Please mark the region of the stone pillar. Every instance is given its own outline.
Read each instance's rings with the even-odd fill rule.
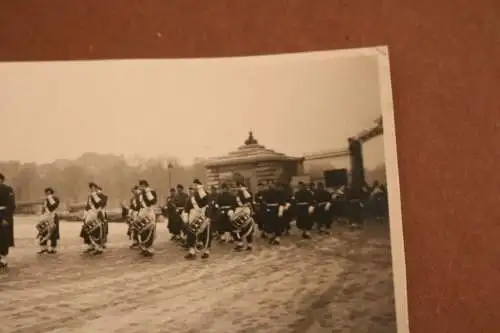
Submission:
[[[355,194],[361,194],[362,187],[365,182],[364,168],[363,161],[362,150],[362,146],[361,141],[350,138],[348,140],[351,165],[351,179],[350,188]]]

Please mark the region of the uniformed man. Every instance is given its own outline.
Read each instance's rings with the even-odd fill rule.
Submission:
[[[383,219],[384,215],[384,192],[381,186],[378,181],[374,181],[370,194],[369,201],[368,199],[370,209],[369,209],[372,216],[375,220],[379,220]]]
[[[316,189],[316,187],[314,182],[310,182],[309,185],[309,190],[314,196]]]
[[[169,192],[169,196],[167,198],[165,207],[162,208],[162,214],[167,220],[167,228],[171,236],[170,240],[175,241],[177,240],[177,236],[175,232],[174,231],[174,214],[176,214],[176,207],[175,202],[176,190],[175,188],[171,188]]]
[[[98,191],[100,187],[95,182],[90,182],[88,186],[90,193],[87,199],[86,208],[85,206],[84,222],[80,236],[84,241],[85,246],[84,253],[91,253],[97,255],[103,253],[104,235],[104,228],[102,219],[103,217],[102,211],[103,205],[106,199],[103,194]],[[95,224],[95,228],[89,229],[85,227]]]
[[[356,229],[360,228],[362,225],[364,217],[364,210],[363,193],[360,193],[353,188],[349,188],[346,194],[347,211],[348,219],[351,228]]]
[[[324,187],[323,183],[319,182],[317,185],[315,193],[314,198],[316,205],[315,211],[316,221],[318,224],[318,229],[319,233],[324,234],[329,234],[330,232],[332,222],[331,217],[331,195]]]
[[[262,202],[263,194],[265,190],[264,184],[260,181],[257,186],[257,191],[255,192],[254,199],[254,218],[260,231],[261,231],[261,238],[265,238],[266,236],[265,232],[263,230],[263,212],[264,210],[262,206],[263,204]]]
[[[222,183],[222,192],[218,196],[216,201],[215,206],[218,212],[217,217],[213,226],[218,231],[219,235],[224,233],[233,231],[232,223],[231,223],[230,219],[234,212],[237,206],[238,206],[236,196],[232,193],[228,184]]]
[[[104,194],[104,193],[101,187],[98,187],[97,190],[98,195],[102,198],[102,203],[100,211],[100,218],[102,219],[103,225],[103,245],[102,243],[103,248],[106,248],[107,244],[107,240],[109,231],[109,224],[108,226],[109,218],[107,212],[108,196]]]
[[[236,200],[237,206],[234,211],[235,214],[243,214],[248,216],[248,224],[243,227],[244,230],[231,230],[232,238],[237,242],[235,250],[240,251],[244,249],[251,250],[253,245],[253,239],[254,227],[255,221],[253,220],[254,210],[253,204],[254,200],[253,195],[246,185],[240,181],[236,181]],[[246,241],[246,247],[244,246]]]
[[[285,209],[283,217],[283,234],[287,236],[290,235],[291,226],[291,222],[292,222],[295,216],[294,207],[294,198],[293,191],[291,187],[285,184],[280,183],[278,188],[283,194],[285,198]]]
[[[131,190],[131,196],[129,204],[128,217],[128,222],[129,226],[127,234],[132,241],[130,248],[134,248],[134,249],[139,247],[139,242],[138,235],[136,231],[133,227],[133,223],[138,215],[140,209],[139,198],[139,194],[140,190],[138,185],[134,185]]]
[[[269,182],[269,186],[268,190],[264,192],[263,197],[263,203],[265,208],[264,213],[264,230],[272,235],[271,236],[269,243],[273,245],[280,245],[280,239],[283,233],[283,219],[285,208],[286,203],[286,199],[284,193],[277,188],[274,182]]]
[[[55,194],[53,188],[49,187],[44,189],[44,193],[46,197],[44,203],[42,210],[41,221],[48,221],[49,226],[46,231],[46,235],[40,235],[41,237],[39,240],[40,249],[37,254],[49,253],[51,254],[56,253],[57,243],[60,238],[59,227],[59,217],[57,212],[60,202],[59,198]],[[46,243],[50,243],[49,247]]]
[[[211,186],[210,189],[209,196],[209,200],[210,204],[215,204],[216,201],[219,194],[216,186]]]
[[[179,241],[183,239],[183,223],[181,217],[181,215],[187,202],[189,198],[188,194],[184,192],[184,187],[179,183],[176,188],[177,191],[175,197],[174,196],[175,211],[176,212],[172,211],[173,214],[172,219],[172,230],[171,232],[175,235],[175,239]]]
[[[140,209],[137,217],[147,222],[147,226],[143,230],[138,236],[140,243],[139,247],[143,256],[150,256],[154,254],[153,246],[156,235],[156,217],[155,208],[157,204],[157,194],[155,190],[151,188],[147,180],[139,180],[139,205]]]
[[[332,222],[334,221],[340,224],[341,220],[346,218],[347,214],[346,188],[346,185],[342,185],[333,190],[331,197],[332,206],[331,207],[331,212]]]
[[[187,232],[187,237],[186,241],[188,249],[188,252],[185,257],[187,259],[196,259],[196,247],[199,240],[203,245],[202,251],[203,249],[202,259],[206,259],[209,258],[211,246],[212,235],[209,222],[207,216],[207,210],[209,203],[209,197],[203,185],[199,179],[194,179],[192,194],[187,202],[186,206],[183,213],[183,218],[184,222],[191,225],[196,219],[203,218],[207,222],[203,227],[198,234],[191,232]]]
[[[314,212],[315,206],[314,197],[312,193],[308,190],[303,182],[298,182],[298,191],[294,194],[296,221],[296,227],[302,231],[302,237],[308,240],[311,236],[310,233],[313,226],[313,221],[312,216]]]
[[[14,247],[15,244],[14,239],[14,219],[13,217],[16,206],[14,190],[9,186],[5,184],[5,176],[0,172],[0,268],[4,269],[7,268],[8,263],[7,259],[10,247]]]

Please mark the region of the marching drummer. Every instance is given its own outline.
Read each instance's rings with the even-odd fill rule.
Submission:
[[[48,186],[44,191],[46,197],[44,203],[42,210],[42,214],[38,225],[39,227],[39,241],[40,249],[37,254],[50,253],[55,253],[56,251],[57,243],[60,237],[59,232],[59,219],[57,215],[56,211],[59,206],[60,202],[59,198],[55,195],[54,190]],[[50,246],[48,248],[47,243],[50,242]]]

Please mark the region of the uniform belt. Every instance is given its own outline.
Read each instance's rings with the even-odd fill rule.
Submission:
[[[8,207],[5,206],[0,206],[0,210],[4,210]]]
[[[322,205],[324,205],[328,203],[329,202],[320,202],[317,204]]]
[[[185,209],[183,208],[176,208],[177,211]]]
[[[222,206],[219,208],[224,209],[229,209],[233,207],[229,206]]]
[[[266,206],[273,207],[279,206],[279,204],[275,203],[277,204],[273,203],[271,204],[266,204]]]
[[[309,203],[305,202],[301,202],[297,203],[297,205],[309,205]]]

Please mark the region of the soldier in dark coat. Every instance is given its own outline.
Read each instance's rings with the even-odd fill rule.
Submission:
[[[261,237],[265,239],[266,236],[263,230],[263,201],[262,203],[263,194],[265,190],[263,183],[259,182],[258,185],[257,191],[255,193],[253,206],[254,204],[254,219],[257,224],[258,227],[261,232]]]
[[[299,187],[298,191],[294,195],[296,222],[296,227],[303,232],[302,237],[306,239],[310,239],[310,232],[312,228],[313,224],[312,214],[313,214],[315,207],[314,197],[312,193],[305,186],[304,182],[299,182]]]
[[[325,189],[323,184],[320,181],[317,185],[314,197],[314,200],[316,204],[315,212],[316,220],[318,224],[318,228],[319,232],[325,234],[329,234],[330,232],[332,222],[331,211],[331,194]]]
[[[181,217],[183,211],[187,201],[189,197],[187,193],[184,192],[184,187],[179,183],[176,188],[177,191],[174,197],[173,203],[175,207],[175,211],[171,209],[171,216],[169,213],[169,224],[171,229],[171,233],[175,236],[175,240],[180,241],[182,238],[183,227],[183,223]]]
[[[353,188],[349,188],[346,194],[347,208],[347,212],[349,223],[351,228],[356,229],[361,228],[364,220],[364,207],[363,193],[360,193]]]
[[[281,192],[285,199],[285,209],[282,220],[283,226],[283,235],[290,236],[291,223],[295,217],[295,213],[293,208],[294,206],[294,199],[293,191],[291,187],[285,184],[280,183],[278,186],[278,190]]]
[[[286,201],[285,193],[277,188],[275,184],[271,182],[268,190],[264,192],[263,196],[264,214],[264,231],[272,235],[270,239],[269,243],[275,245],[280,245],[280,239],[283,233],[284,229],[283,216],[284,216]]]
[[[13,189],[4,183],[5,179],[4,175],[0,173],[0,268],[7,268],[7,259],[9,252],[9,248],[15,246],[14,237],[14,225],[13,227],[14,220],[13,216],[16,207],[15,196]]]
[[[222,192],[219,194],[215,203],[215,206],[217,210],[217,216],[215,219],[213,226],[218,230],[219,234],[229,231],[232,231],[232,225],[230,220],[230,216],[231,212],[234,212],[237,206],[237,200],[235,194],[231,193],[229,185],[224,183],[221,187],[222,187]]]
[[[176,241],[177,239],[176,231],[174,226],[175,222],[173,221],[176,213],[176,209],[175,200],[176,192],[175,188],[171,188],[170,191],[169,195],[167,199],[165,207],[162,208],[162,214],[167,220],[167,228],[169,232],[171,235],[171,240]]]

